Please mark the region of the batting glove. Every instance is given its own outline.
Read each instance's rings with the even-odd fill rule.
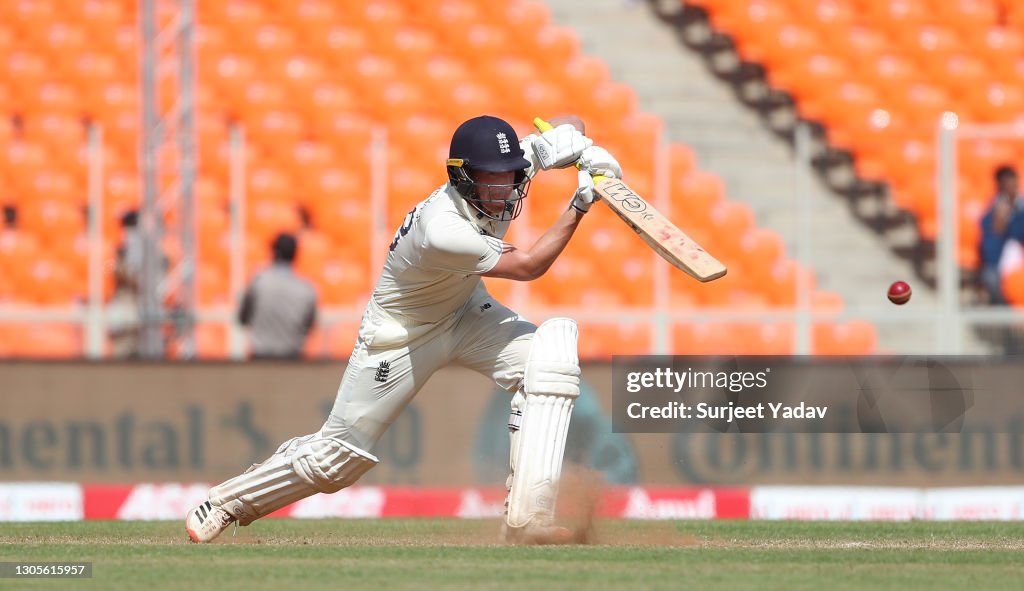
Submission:
[[[616,159],[605,149],[599,146],[594,145],[584,149],[580,157],[578,165],[581,170],[586,171],[593,175],[599,175],[607,177],[621,179],[623,173],[620,165]]]
[[[588,212],[595,199],[595,187],[593,179],[590,173],[581,170],[577,172],[578,180],[578,187],[571,201],[571,206],[582,213]]]
[[[522,147],[526,153],[527,158],[542,170],[548,170],[554,168],[563,168],[571,165],[579,159],[584,150],[593,145],[593,141],[585,136],[578,130],[570,124],[564,124],[538,135],[532,134],[523,139]]]

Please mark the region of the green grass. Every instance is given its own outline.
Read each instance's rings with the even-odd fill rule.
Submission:
[[[833,591],[852,589],[1024,589],[1024,525],[1000,523],[951,523],[662,522],[606,521],[597,524],[595,544],[557,547],[510,547],[497,544],[497,521],[426,520],[264,520],[204,547],[187,543],[180,522],[109,522],[0,524],[0,561],[93,561],[92,580],[0,579],[0,589],[141,589],[256,590],[523,589],[811,589]]]

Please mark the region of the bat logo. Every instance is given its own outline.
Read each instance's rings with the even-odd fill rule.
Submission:
[[[638,213],[647,210],[647,203],[633,192],[626,188],[619,182],[614,188],[609,188],[607,196],[622,204],[624,210],[634,213]]]
[[[623,207],[628,211],[635,213],[643,212],[646,208],[646,203],[641,200],[633,198],[628,198],[623,200],[622,201]]]

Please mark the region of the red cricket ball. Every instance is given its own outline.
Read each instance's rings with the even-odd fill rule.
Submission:
[[[892,283],[888,291],[888,299],[893,303],[897,305],[902,305],[906,303],[910,300],[912,293],[911,287],[905,281],[897,281]]]

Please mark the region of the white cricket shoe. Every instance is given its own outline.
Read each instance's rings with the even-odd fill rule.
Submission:
[[[502,538],[507,544],[524,545],[559,545],[570,544],[574,542],[573,532],[568,528],[560,526],[531,523],[524,527],[511,527],[506,523],[502,523]]]
[[[212,541],[226,529],[236,519],[229,512],[220,507],[214,506],[207,500],[186,515],[186,530],[190,539],[194,543],[207,543]]]

